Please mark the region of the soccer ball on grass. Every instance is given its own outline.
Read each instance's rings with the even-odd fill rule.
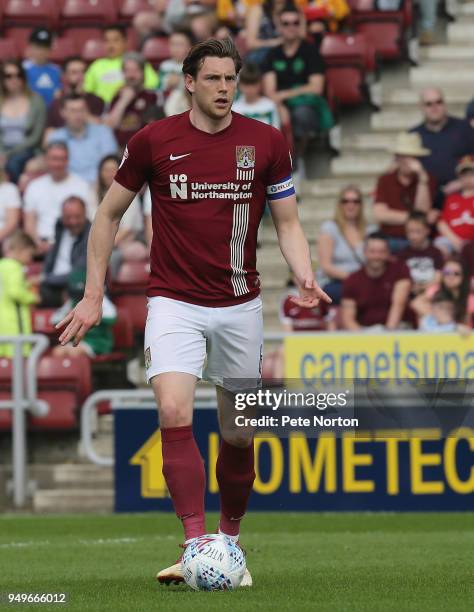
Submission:
[[[221,534],[207,534],[194,539],[187,546],[183,554],[182,561],[183,576],[186,583],[195,590],[211,591],[216,590],[233,590],[239,586],[243,578],[246,568],[245,555],[241,548],[230,538]]]

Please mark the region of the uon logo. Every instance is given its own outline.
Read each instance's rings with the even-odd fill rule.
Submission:
[[[246,169],[255,168],[255,146],[236,146],[236,158],[237,168]]]
[[[182,199],[187,199],[188,196],[187,183],[188,178],[186,174],[169,174],[170,182],[170,192],[173,199],[181,198]]]

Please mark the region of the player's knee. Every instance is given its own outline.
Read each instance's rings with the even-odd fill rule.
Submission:
[[[159,409],[160,427],[178,427],[190,425],[192,421],[192,410],[187,406],[178,401],[172,397],[165,397],[160,400]]]
[[[222,435],[226,442],[232,446],[239,448],[247,448],[252,444],[253,440],[253,435],[248,433],[248,435],[243,432],[239,432],[233,433],[227,432]]]

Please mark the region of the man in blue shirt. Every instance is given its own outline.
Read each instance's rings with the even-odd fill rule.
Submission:
[[[62,88],[61,75],[61,71],[58,66],[48,61],[50,54],[52,42],[52,34],[48,29],[40,27],[33,30],[30,36],[27,52],[27,59],[22,63],[26,72],[29,86],[31,90],[41,95],[47,106],[52,102],[55,96],[56,92]]]
[[[440,191],[435,199],[435,207],[441,208],[444,197],[460,189],[455,169],[460,158],[466,155],[474,154],[474,131],[466,120],[451,116],[448,114],[442,90],[431,87],[422,91],[420,100],[424,117],[423,123],[415,127],[410,131],[419,133],[421,137],[423,146],[431,151],[430,155],[423,157],[421,161],[426,171],[435,177]]]
[[[65,127],[54,130],[47,136],[47,143],[61,141],[67,144],[69,152],[69,168],[71,172],[78,175],[92,185],[96,181],[99,163],[104,157],[118,152],[118,145],[112,130],[108,126],[89,122],[87,103],[83,95],[71,93],[62,98],[62,113],[65,123]]]

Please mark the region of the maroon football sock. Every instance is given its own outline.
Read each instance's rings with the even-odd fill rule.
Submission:
[[[204,463],[193,435],[192,426],[182,426],[184,427],[166,428],[161,429],[163,464],[163,472],[173,503],[177,516],[181,519],[185,532],[185,541],[206,533],[205,526],[204,498],[206,481]]]
[[[254,462],[254,447],[253,440],[250,446],[243,448],[233,446],[222,439],[216,466],[216,476],[220,491],[221,512],[220,517],[220,530],[227,535],[235,536],[239,534],[241,520],[245,513],[255,477]]]

